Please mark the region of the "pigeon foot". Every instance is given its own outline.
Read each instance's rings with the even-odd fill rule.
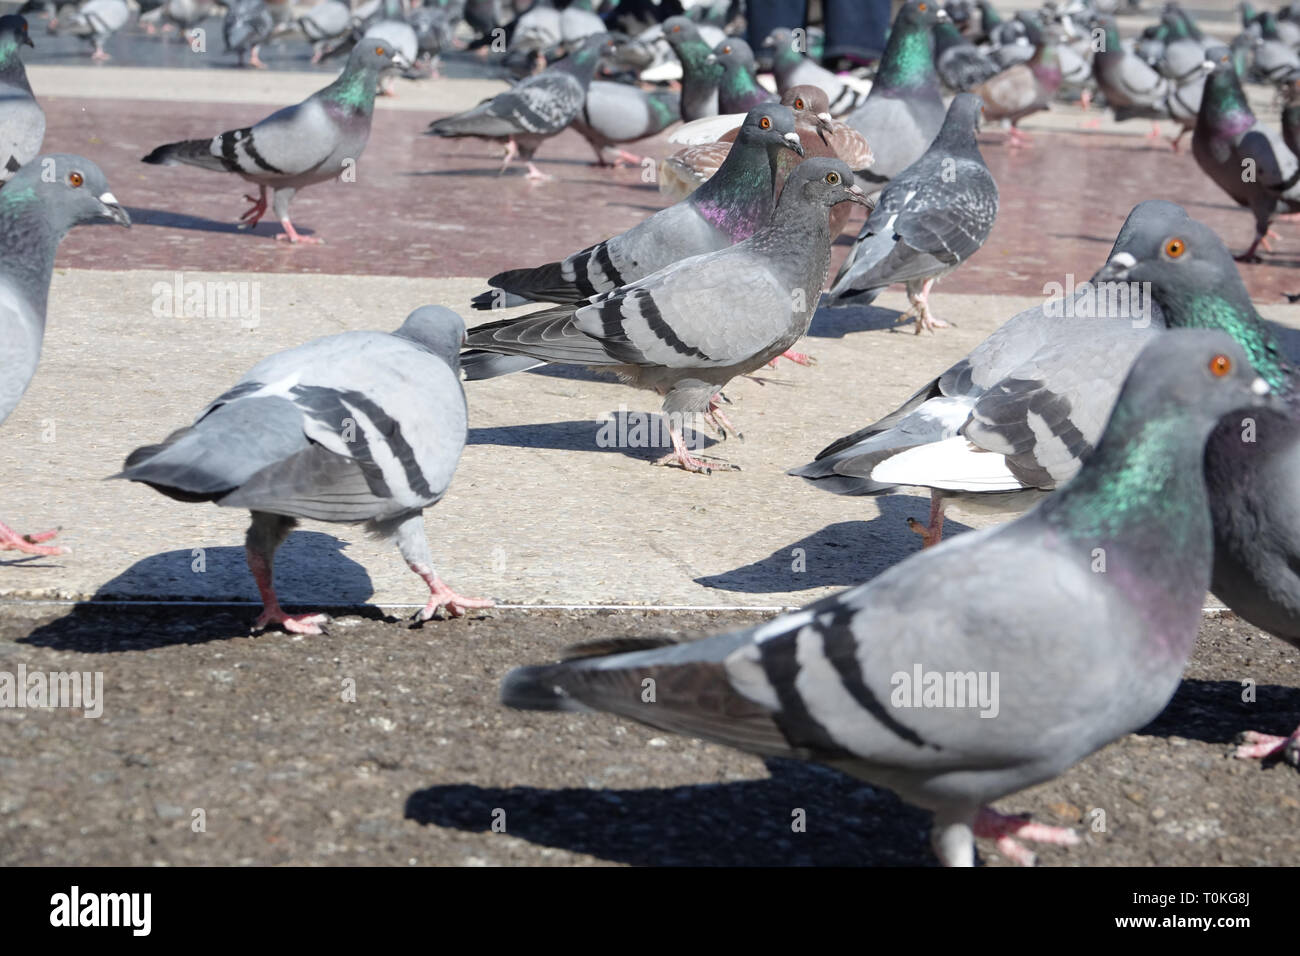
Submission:
[[[811,367],[816,364],[816,360],[807,354],[791,350],[787,350],[780,356],[771,360],[768,364],[768,367],[775,368],[779,358],[784,358],[799,365],[806,367]]]
[[[1289,736],[1276,736],[1253,731],[1244,731],[1239,738],[1240,744],[1234,752],[1234,756],[1239,759],[1256,759],[1263,760],[1276,756],[1300,770],[1300,727]]]
[[[246,194],[243,198],[254,205],[240,216],[238,229],[250,229],[254,228],[267,211],[268,207],[266,187],[262,187],[258,199]]]
[[[1036,855],[1017,841],[1022,840],[1046,844],[1068,846],[1077,845],[1080,841],[1078,834],[1071,829],[1035,823],[1026,816],[1006,816],[986,807],[981,809],[974,823],[973,831],[975,836],[994,839],[997,850],[1009,859],[1022,866],[1033,866]]]
[[[936,494],[932,494],[931,505],[928,525],[923,525],[914,518],[908,516],[907,521],[908,529],[922,537],[923,549],[933,547],[941,542],[944,522],[944,510],[943,499]]]
[[[468,610],[494,607],[494,602],[490,599],[466,597],[460,595],[448,586],[426,565],[412,563],[408,566],[429,585],[431,597],[425,607],[414,616],[413,622],[423,622],[432,619],[439,609],[445,607],[450,617],[462,617]]]
[[[710,475],[715,471],[740,471],[739,466],[717,459],[709,459],[693,456],[689,453],[681,436],[675,428],[669,428],[670,436],[674,447],[673,451],[656,460],[651,464],[670,466],[675,464],[687,472]]]
[[[293,244],[324,245],[324,240],[320,238],[312,236],[304,236],[298,233],[294,228],[290,220],[286,218],[281,220],[281,225],[287,230],[283,233],[277,234],[275,238],[282,241],[287,241]]]
[[[278,604],[265,607],[253,625],[252,633],[260,633],[272,625],[279,625],[288,633],[307,635],[322,635],[324,632],[320,626],[330,621],[329,615],[321,613],[312,613],[293,615],[285,613]]]
[[[56,536],[60,529],[23,535],[17,532],[0,521],[0,551],[14,550],[25,554],[47,556],[60,555],[65,553],[65,549],[57,546],[42,546],[40,542],[46,541]]]

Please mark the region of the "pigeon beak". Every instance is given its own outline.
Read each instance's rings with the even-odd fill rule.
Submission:
[[[131,223],[130,217],[126,211],[118,202],[115,196],[110,191],[99,195],[98,200],[104,208],[102,214],[105,218],[116,224],[129,228]]]
[[[936,11],[935,15],[936,21],[941,22],[947,21],[950,17],[944,8],[940,7]]]
[[[35,48],[35,44],[34,43],[28,34],[24,33],[22,40],[23,44],[24,44],[30,47]]]
[[[411,68],[412,64],[404,55],[399,52],[394,52],[392,59],[393,65],[399,69],[405,70]]]
[[[1135,258],[1129,253],[1123,252],[1112,257],[1106,265],[1092,277],[1092,283],[1119,281],[1127,279],[1130,272],[1137,264]]]
[[[833,130],[832,118],[829,113],[823,112],[815,115],[818,134],[824,144],[829,145],[829,137]]]
[[[874,205],[861,188],[856,185],[850,185],[847,190],[848,194],[847,200],[872,210]]]
[[[710,53],[706,58],[705,63],[711,65],[717,63],[718,59],[716,54]]]
[[[1271,392],[1271,388],[1265,380],[1256,376],[1251,385],[1251,392],[1258,396],[1263,396],[1267,395]]]
[[[801,157],[805,155],[805,151],[799,136],[795,131],[784,134],[783,139],[788,147],[796,152]]]

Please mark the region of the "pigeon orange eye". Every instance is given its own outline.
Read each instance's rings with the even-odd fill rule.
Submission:
[[[805,109],[805,104],[803,100],[799,97],[794,104],[795,108],[801,110]]]
[[[928,7],[926,3],[922,3],[918,5],[918,10],[923,13],[927,11]]]
[[[75,188],[79,188],[83,185],[84,179],[81,173],[73,171],[75,172],[70,173],[68,177],[68,182]]]
[[[1174,238],[1167,241],[1164,248],[1165,253],[1171,258],[1175,259],[1181,256],[1185,251],[1186,245],[1180,238]]]
[[[732,53],[732,48],[729,46],[725,46],[721,51],[723,55],[728,55]]]
[[[676,25],[672,28],[671,32],[676,33],[680,32],[681,28],[680,25]]]
[[[376,55],[381,56],[385,55],[385,50],[382,46],[374,48]]]
[[[1215,377],[1222,377],[1228,374],[1232,369],[1232,362],[1230,358],[1222,354],[1218,354],[1212,359],[1209,365],[1209,369]]]
[[[826,182],[832,185],[839,185],[841,178],[837,172],[831,171],[826,177]]]
[[[761,129],[766,130],[771,128],[771,120],[767,117],[762,117],[759,124]]]

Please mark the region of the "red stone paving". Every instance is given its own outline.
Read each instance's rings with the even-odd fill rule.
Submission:
[[[170,269],[396,275],[435,277],[489,275],[495,271],[548,261],[625,229],[665,203],[655,188],[641,182],[641,169],[597,169],[586,141],[569,131],[541,146],[538,164],[557,178],[544,184],[530,184],[517,171],[500,177],[495,143],[441,140],[421,135],[431,116],[409,111],[379,112],[355,183],[324,183],[301,192],[292,206],[296,228],[327,238],[325,247],[289,246],[271,240],[279,225],[265,220],[252,235],[234,229],[249,187],[236,177],[192,168],[145,166],[138,158],[165,141],[209,135],[253,122],[270,112],[265,106],[155,101],[93,102],[48,97],[46,149],[84,153],[100,163],[137,225],[129,232],[107,228],[75,230],[62,246],[58,265],[94,269]],[[1044,284],[1073,273],[1080,282],[1098,267],[1129,208],[1145,198],[1164,198],[1185,204],[1192,215],[1213,225],[1236,252],[1251,239],[1252,221],[1207,180],[1190,157],[1139,137],[1080,131],[1036,133],[1034,149],[1011,151],[991,132],[981,147],[1001,189],[1001,213],[990,240],[978,256],[942,283],[945,291],[1040,295]],[[1280,224],[1282,240],[1264,265],[1242,267],[1253,296],[1266,302],[1300,289],[1300,226]],[[664,136],[633,148],[657,157],[670,150]],[[849,240],[841,239],[837,264]]]

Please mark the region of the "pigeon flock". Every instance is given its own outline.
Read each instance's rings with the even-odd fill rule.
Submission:
[[[214,15],[239,66],[265,67],[292,37],[342,72],[310,97],[240,129],[181,124],[141,161],[235,175],[255,188],[241,228],[273,213],[286,246],[327,241],[294,228],[289,205],[300,190],[347,176],[367,150],[376,100],[402,79],[426,84],[454,54],[494,66],[511,85],[464,112],[417,122],[432,137],[481,139],[502,152],[501,172],[549,188],[536,157],[570,128],[590,143],[598,167],[629,163],[651,173],[663,206],[617,235],[590,228],[589,244],[553,262],[521,260],[457,308],[416,307],[394,331],[343,331],[265,357],[212,401],[127,449],[118,474],[175,500],[248,510],[246,561],[264,605],[252,627],[320,635],[328,617],[283,610],[274,585],[275,552],[301,520],[353,525],[394,544],[429,594],[418,623],[494,605],[456,592],[438,574],[422,515],[450,491],[475,406],[477,381],[553,365],[586,367],[657,395],[672,447],[660,460],[667,495],[676,482],[744,482],[732,462],[703,455],[689,439],[702,426],[735,437],[726,390],[783,358],[819,374],[799,345],[819,309],[862,308],[891,286],[905,290],[916,334],[951,335],[928,301],[935,284],[996,243],[1000,188],[981,150],[1032,148],[1020,121],[1068,102],[1151,123],[1153,163],[1190,138],[1201,176],[1185,206],[1153,198],[1133,206],[1089,284],[1016,314],[939,376],[909,376],[913,395],[892,411],[862,409],[863,427],[788,464],[789,494],[875,496],[918,487],[932,496],[915,553],[871,580],[751,628],[688,642],[653,635],[573,646],[559,662],[521,662],[499,685],[501,703],[522,710],[605,712],[756,754],[820,762],[933,812],[932,849],[944,865],[974,865],[976,836],[1019,863],[1034,861],[1023,841],[1071,846],[1075,832],[995,812],[994,802],[1045,781],[1151,721],[1173,697],[1196,639],[1208,590],[1249,623],[1300,647],[1300,385],[1276,328],[1258,314],[1230,250],[1194,207],[1229,200],[1252,216],[1253,240],[1236,259],[1255,262],[1300,205],[1300,6],[1258,13],[1244,3],[1234,35],[1210,34],[1173,0],[1143,33],[1124,36],[1115,2],[1060,0],[1003,19],[987,0],[905,0],[875,63],[835,72],[819,61],[820,31],[791,27],[746,40],[743,3],[456,0],[329,0],[299,9],[258,0],[142,2],[141,30],[185,33]],[[33,1],[0,19],[0,423],[14,411],[38,370],[57,246],[75,225],[132,223],[100,167],[86,157],[47,151],[45,108],[23,65],[35,22],[84,38],[95,59],[139,11],[124,0]],[[961,681],[993,675],[995,708],[900,700],[896,678],[922,668]],[[1245,731],[1237,757],[1300,763],[1300,727],[1289,738]],[[53,531],[23,534],[0,522],[0,550],[41,558],[60,554]],[[997,526],[943,538],[947,506],[1003,517]],[[1274,112],[1264,116],[1248,90],[1276,89]]]

